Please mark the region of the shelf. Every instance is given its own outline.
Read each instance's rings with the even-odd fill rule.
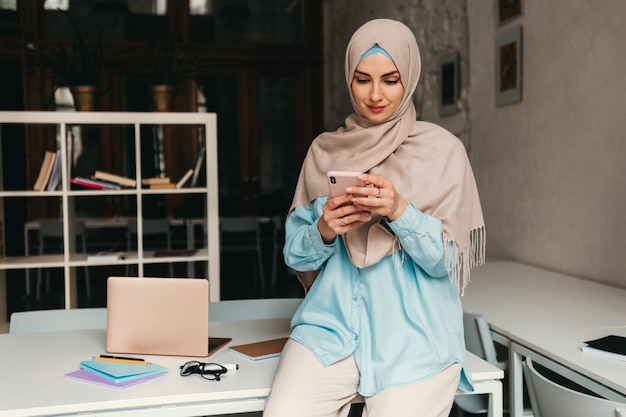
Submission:
[[[24,248],[11,247],[9,253],[23,252],[26,256],[7,256],[0,264],[0,322],[5,319],[6,271],[24,270],[28,278],[29,271],[45,268],[58,268],[63,269],[65,291],[64,308],[74,308],[76,303],[76,269],[122,265],[134,265],[138,275],[143,276],[143,265],[168,264],[203,264],[206,276],[200,277],[209,279],[211,301],[220,300],[220,261],[218,227],[219,223],[218,200],[216,115],[212,113],[144,113],[106,112],[10,112],[0,112],[0,129],[7,125],[39,126],[56,127],[45,134],[57,134],[61,161],[61,179],[57,190],[51,191],[16,190],[3,190],[4,181],[0,173],[0,220],[6,225],[11,219],[6,219],[6,205],[21,199],[47,199],[40,204],[59,204],[61,215],[59,219],[62,229],[59,235],[63,253],[56,255],[34,255],[28,256],[36,242],[28,237],[30,233],[37,234],[41,223],[38,219],[28,219],[24,225]],[[68,133],[90,125],[98,126],[97,132],[115,126],[126,126],[114,139],[130,149],[127,177],[137,180],[137,187],[117,190],[71,189],[68,156]],[[142,148],[144,137],[166,129],[146,129],[146,127],[198,127],[189,131],[188,140],[199,140],[202,145],[194,145],[204,150],[204,169],[198,172],[202,181],[199,187],[155,189],[143,188],[141,184],[142,163]],[[145,216],[154,217],[153,207],[149,205],[153,197],[160,196],[180,198],[184,196],[201,196],[199,211],[204,214],[193,219],[167,218],[169,227],[178,227],[185,231],[185,248],[196,250],[191,256],[154,257],[154,250],[147,245],[152,239],[145,236],[144,224],[149,224]],[[83,250],[78,251],[75,230],[79,221],[83,230],[101,231],[110,227],[129,228],[129,219],[136,220],[136,236],[128,243],[134,243],[135,249],[121,248],[126,254],[125,259],[101,262],[87,260],[88,254]],[[95,201],[97,205],[106,200],[90,200],[99,197],[119,197],[135,212],[124,218],[81,218],[75,214],[75,206],[80,203]],[[206,232],[204,247],[196,248],[195,228],[203,224]],[[42,135],[29,137],[29,129],[23,129],[23,140],[39,140]],[[13,132],[7,140],[19,140]],[[0,147],[0,160],[4,162],[8,155],[2,155]],[[12,243],[2,236],[5,246]],[[89,141],[90,137],[83,137],[82,141]],[[0,145],[3,138],[0,130]]]

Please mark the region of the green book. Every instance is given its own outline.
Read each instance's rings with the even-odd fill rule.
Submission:
[[[153,363],[141,364],[136,364],[117,362],[94,360],[87,360],[80,363],[80,368],[87,370],[96,374],[107,378],[116,382],[121,382],[156,374],[168,372],[168,369],[162,366]]]

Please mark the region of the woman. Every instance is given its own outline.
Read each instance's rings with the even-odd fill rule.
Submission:
[[[314,140],[303,164],[286,227],[285,260],[310,290],[292,320],[292,334],[283,351],[263,416],[347,416],[351,402],[359,393],[365,400],[364,414],[369,417],[448,416],[457,387],[472,391],[471,379],[464,369],[465,352],[460,295],[469,279],[470,267],[484,262],[485,235],[483,219],[473,174],[463,144],[446,130],[431,123],[417,121],[412,98],[420,73],[420,55],[414,35],[403,23],[387,19],[376,19],[365,24],[353,34],[346,51],[345,75],[354,111],[339,130],[322,134]],[[329,198],[325,174],[332,169],[363,172],[358,177],[369,186],[349,186],[344,194]]]

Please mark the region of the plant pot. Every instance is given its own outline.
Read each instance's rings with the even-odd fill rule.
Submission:
[[[173,106],[174,92],[174,87],[171,85],[151,85],[150,89],[152,96],[152,107],[153,111],[158,112],[166,112],[171,111]]]
[[[71,86],[70,90],[72,94],[76,111],[93,111],[97,110],[97,86],[89,85],[80,85],[78,86]]]

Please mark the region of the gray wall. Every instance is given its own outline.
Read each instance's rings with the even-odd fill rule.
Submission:
[[[510,259],[626,288],[626,94],[626,3],[622,0],[557,0],[545,1],[525,0],[522,16],[502,26],[496,24],[496,0],[402,0],[384,3],[367,0],[356,6],[347,0],[325,1],[326,88],[325,127],[334,130],[351,110],[343,77],[343,56],[348,39],[356,28],[371,18],[386,17],[401,20],[413,29],[421,49],[423,65],[422,76],[415,99],[420,118],[441,124],[457,135],[466,145],[474,168],[487,225],[487,259]],[[523,26],[523,102],[503,107],[495,106],[495,44],[497,34],[516,25]],[[438,117],[438,69],[440,57],[451,51],[460,51],[462,83],[459,114],[447,117]]]
[[[575,0],[525,1],[523,16],[501,28],[496,26],[495,7],[491,1],[468,0],[470,83],[469,103],[473,146],[471,155],[487,223],[488,251],[492,257],[511,259],[619,286],[626,287],[626,82],[626,2],[622,0]],[[523,98],[521,103],[503,107],[495,107],[495,40],[497,33],[519,24],[523,26]]]

